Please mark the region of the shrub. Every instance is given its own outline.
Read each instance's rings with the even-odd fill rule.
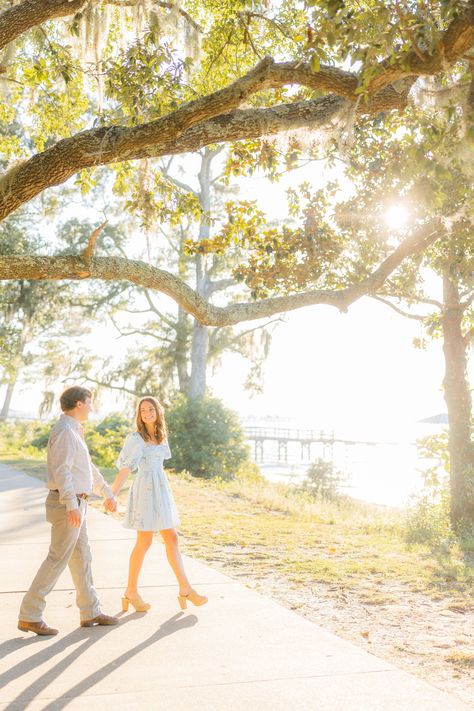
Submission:
[[[421,457],[427,460],[430,464],[423,472],[424,484],[423,490],[414,496],[405,518],[405,538],[408,544],[424,544],[436,547],[449,545],[455,540],[450,524],[449,458],[447,432],[419,439],[417,444]]]
[[[424,491],[414,498],[412,503],[407,512],[405,519],[405,538],[408,545],[419,544],[424,544],[437,547],[449,546],[454,540],[454,535],[450,527],[449,504],[449,495],[447,487],[442,495],[436,497],[429,491]]]
[[[249,459],[243,461],[235,472],[235,476],[238,480],[249,483],[262,483],[266,481],[265,477],[262,474],[260,469],[257,464]]]
[[[125,432],[124,437],[131,431],[135,429],[135,425],[131,420],[120,413],[113,413],[107,416],[94,426],[95,431],[101,434],[112,431],[117,431],[123,434]]]
[[[42,424],[37,424],[34,429],[33,432],[34,437],[31,441],[31,446],[37,449],[41,450],[46,449],[52,425],[52,423],[46,423]]]
[[[177,471],[186,470],[199,477],[208,477],[217,476],[228,478],[235,474],[242,463],[249,458],[249,449],[244,440],[244,434],[236,414],[225,406],[220,400],[206,396],[198,399],[190,399],[180,396],[166,414],[166,419],[169,431],[169,440],[172,453],[172,466]]]
[[[32,420],[9,420],[0,423],[0,442],[3,450],[12,452],[30,450],[32,447],[37,450],[41,450],[46,447],[52,423],[44,423]]]
[[[115,467],[117,458],[127,434],[134,429],[130,420],[119,413],[113,413],[102,420],[98,423],[91,423],[87,426],[85,437],[88,445],[92,460],[100,467]]]
[[[98,423],[90,422],[85,425],[85,437],[94,463],[101,467],[115,467],[115,463],[127,433],[133,430],[133,424],[119,412],[106,417]],[[46,449],[49,436],[54,421],[46,423],[37,421],[20,420],[16,421],[8,421],[0,423],[0,443],[4,451],[22,453],[35,456],[38,452],[42,452]]]
[[[333,500],[340,496],[340,485],[347,480],[345,474],[336,469],[333,463],[318,457],[308,469],[302,484],[303,490],[309,493],[313,496],[326,500]]]

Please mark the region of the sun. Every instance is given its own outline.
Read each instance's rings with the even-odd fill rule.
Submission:
[[[409,213],[406,207],[402,205],[391,205],[386,211],[384,216],[384,220],[387,226],[392,229],[395,230],[401,229],[407,222],[409,217]]]

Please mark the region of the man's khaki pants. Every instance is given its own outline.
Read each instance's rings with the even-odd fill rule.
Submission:
[[[91,566],[91,553],[88,540],[86,517],[87,505],[86,501],[79,499],[82,516],[82,523],[80,527],[73,527],[68,524],[66,506],[59,502],[59,496],[57,492],[50,491],[45,502],[47,520],[51,525],[51,541],[47,557],[40,567],[28,591],[22,601],[20,610],[19,619],[30,622],[41,622],[46,603],[46,597],[54,587],[65,568],[68,564],[76,590],[76,602],[80,612],[80,620],[92,619],[100,613],[100,607],[98,597],[93,585]]]

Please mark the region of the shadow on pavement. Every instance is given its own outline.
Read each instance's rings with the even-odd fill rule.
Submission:
[[[96,642],[114,631],[117,627],[79,628],[54,644],[23,661],[0,676],[0,687],[19,677],[25,672],[50,660],[57,655],[63,653],[68,646],[84,640],[82,644],[74,649],[71,653],[64,657],[22,692],[4,708],[4,711],[14,711],[27,708],[29,704],[82,654],[86,651]],[[147,639],[131,648],[90,675],[72,687],[61,696],[52,700],[44,707],[42,711],[56,711],[68,705],[72,698],[79,696],[89,689],[143,650],[167,636],[193,626],[197,623],[197,617],[193,615],[184,616],[181,611],[166,621]],[[121,621],[121,625],[136,619],[137,615],[133,614]],[[8,640],[7,646],[16,640]]]

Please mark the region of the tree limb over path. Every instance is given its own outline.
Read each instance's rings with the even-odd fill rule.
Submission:
[[[155,157],[197,150],[212,143],[226,142],[258,137],[304,127],[310,130],[331,126],[331,122],[346,116],[354,104],[339,96],[331,95],[320,99],[297,102],[264,109],[237,109],[249,96],[271,84],[275,88],[280,67],[270,58],[265,58],[249,73],[224,89],[186,104],[170,114],[151,122],[134,127],[113,126],[91,129],[62,140],[50,148],[11,168],[0,179],[0,220],[46,189],[62,183],[82,169],[145,157]],[[379,112],[393,108],[399,109],[405,107],[408,91],[400,94],[387,88],[357,113]],[[291,72],[283,71],[278,80],[280,85],[291,83]]]
[[[417,254],[435,241],[442,233],[441,225],[427,225],[412,237],[406,239],[386,258],[376,270],[359,282],[339,290],[316,290],[265,299],[256,302],[234,303],[224,307],[218,307],[208,302],[179,278],[169,272],[151,266],[143,262],[115,257],[96,257],[89,260],[81,256],[6,256],[0,258],[0,280],[26,279],[31,280],[96,279],[118,281],[123,280],[166,294],[205,326],[229,326],[245,321],[268,317],[278,313],[294,310],[308,305],[323,304],[333,306],[343,311],[362,296],[375,293],[406,257]]]
[[[295,61],[278,63],[267,57],[248,73],[223,89],[185,104],[171,113],[153,121],[132,127],[114,125],[87,130],[59,141],[48,149],[11,168],[0,179],[0,220],[49,187],[63,183],[82,169],[146,157],[155,157],[198,150],[206,145],[259,137],[301,128],[311,131],[320,128],[331,127],[331,123],[354,113],[361,118],[376,115],[383,111],[403,110],[407,104],[409,90],[418,76],[438,73],[464,55],[474,44],[474,0],[469,0],[464,12],[455,18],[440,37],[434,55],[420,56],[420,50],[409,53],[402,63],[389,64],[387,59],[379,64],[380,72],[367,89],[367,102],[359,101],[359,74],[324,65],[315,73],[309,65]],[[50,18],[72,14],[84,5],[83,0],[25,0],[0,14],[0,48],[30,28]],[[280,88],[287,85],[300,85],[328,94],[322,98],[281,105],[263,109],[239,109],[253,95],[264,90]]]
[[[79,11],[87,4],[87,0],[26,0],[23,2],[12,6],[0,14],[0,49],[1,49],[30,29],[52,19],[69,16]]]

